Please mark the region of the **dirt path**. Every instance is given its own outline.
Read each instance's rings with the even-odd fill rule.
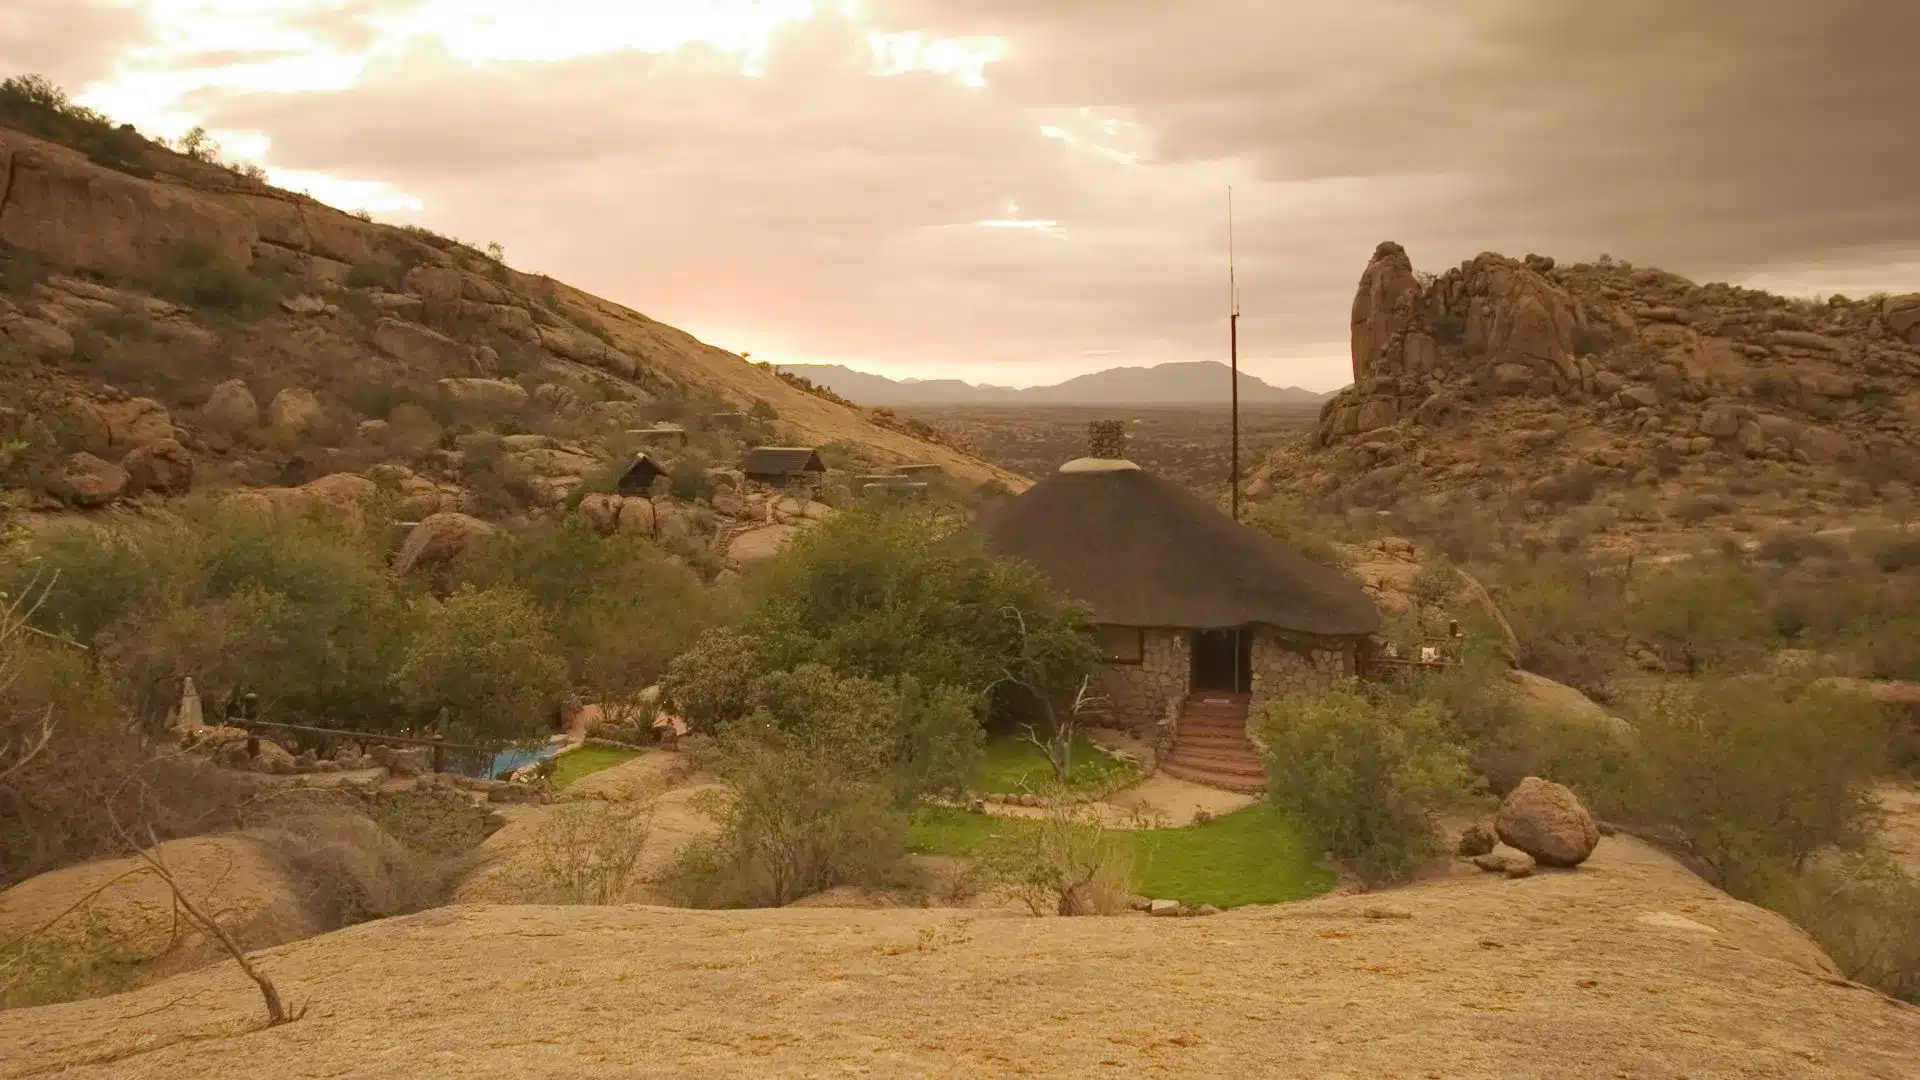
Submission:
[[[1167,827],[1176,828],[1192,825],[1201,813],[1216,817],[1246,807],[1258,801],[1256,797],[1201,785],[1157,772],[1103,801],[1089,804],[1087,809],[1098,815],[1102,824],[1112,828]],[[1039,818],[1049,813],[1045,808],[992,803],[987,803],[984,808],[988,813],[1008,817]]]
[[[1911,1080],[1920,1076],[1920,1011],[1837,979],[1823,956],[1780,918],[1722,896],[1636,840],[1608,837],[1585,868],[1512,881],[1487,874],[1196,919],[1014,917],[948,910],[703,912],[655,908],[456,907],[367,925],[266,951],[259,960],[306,1017],[275,1029],[259,1028],[259,995],[227,967],[211,968],[122,996],[0,1015],[0,1079],[59,1074],[73,1080],[332,1077],[623,1076],[1203,1077],[1716,1078]]]

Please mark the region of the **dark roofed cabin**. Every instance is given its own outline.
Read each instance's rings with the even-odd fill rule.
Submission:
[[[1124,428],[1116,422],[1096,422],[1093,455],[1075,460],[986,515],[982,524],[990,548],[1038,565],[1054,587],[1092,607],[1105,660],[1098,677],[1114,718],[1153,740],[1159,724],[1203,701],[1241,719],[1262,701],[1294,692],[1324,690],[1359,671],[1368,639],[1382,626],[1379,611],[1357,582],[1238,522],[1179,485],[1124,460]]]
[[[741,460],[740,469],[747,479],[766,484],[783,485],[808,473],[819,474],[827,470],[816,449],[804,447],[758,447],[748,451]]]
[[[616,489],[619,494],[629,496],[644,496],[648,494],[655,479],[666,474],[665,468],[644,452],[636,455],[632,463],[617,482]]]

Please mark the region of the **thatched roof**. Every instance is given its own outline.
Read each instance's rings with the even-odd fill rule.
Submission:
[[[783,476],[805,472],[825,472],[825,467],[816,450],[805,447],[756,447],[746,452],[740,466],[743,473],[749,476]]]
[[[1127,463],[1082,458],[989,513],[982,522],[989,546],[1001,554],[1027,559],[1043,571],[1055,588],[1092,606],[1099,622],[1127,626],[1203,629],[1258,626],[1323,636],[1366,635],[1380,629],[1380,613],[1357,582],[1230,518],[1179,485]]]

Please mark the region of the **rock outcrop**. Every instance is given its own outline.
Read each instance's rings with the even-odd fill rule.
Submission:
[[[1864,299],[1794,300],[1723,284],[1701,285],[1668,273],[1609,260],[1564,266],[1542,256],[1481,255],[1437,276],[1419,274],[1399,244],[1381,244],[1361,275],[1352,313],[1353,384],[1328,400],[1311,435],[1253,472],[1248,485],[1312,497],[1334,494],[1379,506],[1416,498],[1517,501],[1550,512],[1593,501],[1617,507],[1607,528],[1644,531],[1675,515],[1689,487],[1721,481],[1738,467],[1766,474],[1783,500],[1811,509],[1841,507],[1863,468],[1920,487],[1920,293]],[[1625,508],[1636,490],[1650,506]]]

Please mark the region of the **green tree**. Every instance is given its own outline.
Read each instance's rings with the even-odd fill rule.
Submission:
[[[1270,799],[1297,819],[1314,842],[1350,867],[1363,882],[1376,886],[1405,879],[1440,849],[1430,814],[1466,796],[1472,787],[1464,751],[1449,740],[1443,711],[1431,701],[1412,705],[1350,685],[1319,697],[1294,696],[1267,704],[1255,718],[1266,746]]]
[[[1683,564],[1655,572],[1634,587],[1634,602],[1627,621],[1629,630],[1681,664],[1691,674],[1705,669],[1755,665],[1778,640],[1771,612],[1769,589],[1754,570],[1737,559],[1724,559],[1705,566]]]
[[[526,741],[536,738],[544,731],[557,701],[567,686],[567,671],[556,640],[545,625],[535,604],[524,592],[506,587],[479,591],[465,585],[445,602],[426,597],[415,601],[413,614],[418,627],[395,678],[411,704],[426,713],[445,710],[454,733],[482,742]]]
[[[1754,678],[1715,678],[1669,690],[1640,721],[1639,740],[1646,773],[1644,812],[1651,820],[1676,827],[1722,887],[1738,896],[1758,897],[1784,872],[1801,870],[1812,856],[1829,847],[1858,848],[1872,811],[1870,788],[1888,766],[1885,716],[1869,702],[1813,685],[1794,685]]]
[[[1020,696],[1004,683],[1008,672],[1019,668],[1027,641],[1057,642],[1060,636],[1085,632],[1090,620],[1085,610],[1055,595],[1035,567],[991,555],[965,523],[935,507],[879,503],[843,513],[810,531],[752,582],[747,630],[760,641],[767,666],[776,670],[811,661],[870,677],[910,676],[923,686],[952,686],[978,696],[983,715],[993,706],[1004,716]]]
[[[541,522],[499,533],[455,568],[461,579],[483,589],[503,585],[521,589],[531,597],[559,641],[574,687],[598,700],[625,700],[661,677],[670,662],[693,646],[702,630],[724,614],[723,599],[656,547],[624,534],[600,536],[582,516],[571,515],[556,522]]]

